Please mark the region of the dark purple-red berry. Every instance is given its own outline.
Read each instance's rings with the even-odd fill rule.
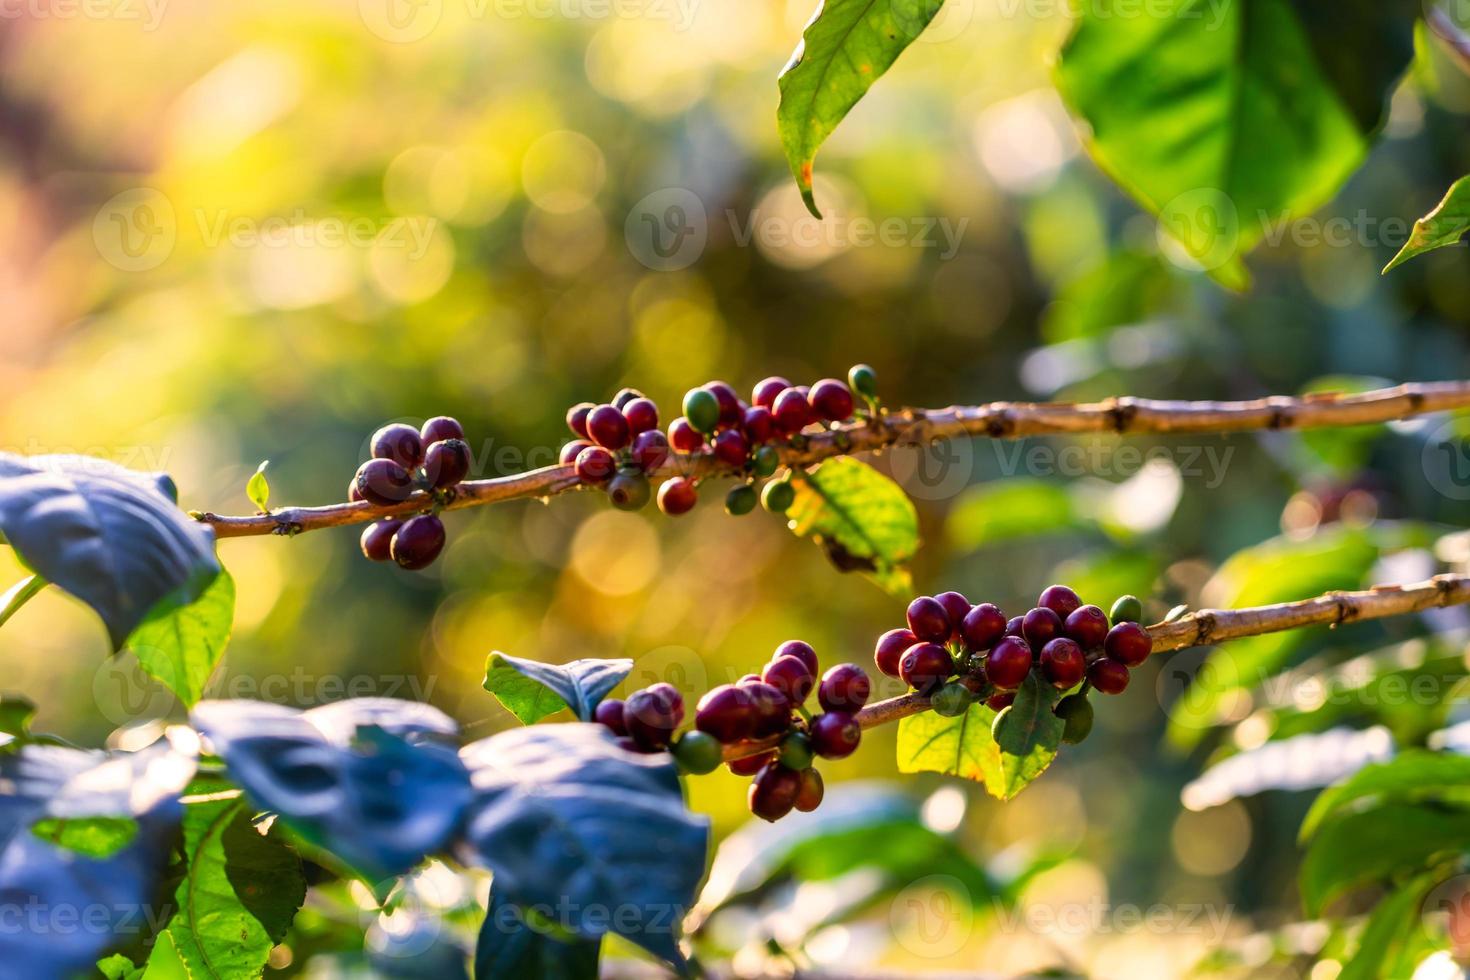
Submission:
[[[757,383],[752,391],[752,404],[766,408],[772,409],[777,398],[781,393],[791,387],[791,383],[787,379],[777,376],[771,376]]]
[[[985,657],[985,675],[994,686],[1003,690],[1016,690],[1024,682],[1032,667],[1032,652],[1025,640],[1019,637],[1007,636],[998,641]]]
[[[763,738],[783,733],[790,725],[792,704],[782,692],[764,681],[746,682],[742,680],[739,686],[750,696],[753,708],[752,738]]]
[[[588,434],[592,441],[608,450],[616,451],[627,446],[631,439],[631,432],[627,421],[620,410],[611,405],[598,405],[589,415],[587,421]]]
[[[793,656],[805,663],[814,677],[820,669],[818,656],[811,645],[801,640],[788,640],[780,644],[773,653],[771,659],[773,661],[786,656]]]
[[[387,561],[391,559],[391,539],[401,526],[402,522],[397,520],[384,520],[372,523],[363,532],[360,539],[361,550],[366,557],[374,561]]]
[[[814,412],[821,419],[831,422],[845,421],[853,415],[854,401],[851,391],[845,383],[839,380],[830,378],[818,381],[811,389],[809,401]]]
[[[823,710],[828,712],[837,711],[856,712],[866,704],[871,692],[871,682],[866,673],[856,664],[847,663],[834,666],[823,675],[818,686],[818,701]]]
[[[755,721],[753,701],[748,692],[736,685],[726,684],[712,689],[701,698],[696,708],[695,727],[726,744],[748,739],[751,735]]]
[[[1064,632],[1085,649],[1090,650],[1102,646],[1109,631],[1109,622],[1106,614],[1097,605],[1085,605],[1079,607],[1066,617]]]
[[[594,721],[610,729],[615,735],[624,736],[628,734],[624,721],[624,701],[620,699],[605,699],[599,703],[594,711]]]
[[[947,649],[939,644],[930,642],[921,642],[912,646],[904,653],[900,663],[900,677],[913,688],[922,693],[928,692],[954,673],[953,661]]]
[[[354,481],[361,498],[378,505],[384,506],[402,502],[412,495],[414,488],[413,475],[400,464],[392,460],[378,458],[365,461],[357,471]]]
[[[1109,657],[1104,656],[1096,660],[1086,668],[1086,676],[1094,688],[1105,694],[1114,695],[1122,693],[1128,685],[1130,678],[1129,668],[1122,663]]]
[[[565,444],[559,452],[559,462],[563,465],[574,464],[581,451],[592,446],[591,442],[584,439],[576,439]]]
[[[1021,633],[1034,650],[1039,651],[1047,643],[1061,635],[1063,631],[1063,623],[1056,613],[1045,607],[1036,607],[1024,614]]]
[[[753,776],[768,764],[775,760],[777,754],[774,750],[728,762],[727,765],[731,773],[738,776]]]
[[[740,430],[732,428],[720,431],[713,440],[713,452],[716,458],[725,465],[732,468],[739,468],[744,466],[749,450],[749,445],[744,435]]]
[[[365,500],[357,486],[356,476],[349,482],[347,494],[349,501],[356,502]]]
[[[656,428],[638,433],[633,439],[631,453],[634,462],[646,473],[650,473],[663,465],[670,455],[669,443],[663,432]]]
[[[628,387],[623,387],[615,394],[610,403],[615,407],[621,410],[625,408],[629,403],[637,399],[645,397],[642,392],[634,388]]]
[[[631,432],[634,436],[657,428],[659,423],[658,409],[654,402],[644,397],[636,397],[620,407]]]
[[[690,512],[698,501],[696,485],[692,480],[684,477],[674,477],[664,482],[660,487],[657,494],[657,505],[664,514],[671,516],[677,516]]]
[[[1008,620],[1006,626],[1005,635],[1009,636],[1024,637],[1023,629],[1024,621],[1024,617],[1018,616]]]
[[[465,439],[465,433],[460,423],[452,417],[444,416],[437,416],[426,421],[420,432],[422,442],[426,447],[432,443],[449,439]]]
[[[776,430],[774,417],[768,408],[761,406],[753,406],[745,410],[742,429],[750,445],[760,445],[769,441],[774,437]]]
[[[1107,635],[1104,642],[1104,649],[1109,657],[1129,667],[1136,667],[1145,662],[1152,651],[1152,639],[1146,628],[1134,622],[1123,622],[1112,628]]]
[[[794,807],[802,787],[802,774],[772,761],[762,769],[753,780],[748,795],[748,805],[754,815],[764,820],[773,822],[787,815]]]
[[[1081,599],[1074,590],[1064,585],[1051,585],[1043,591],[1038,599],[1037,606],[1049,608],[1064,620],[1075,610],[1082,605]]]
[[[964,617],[960,626],[960,634],[966,646],[972,651],[978,652],[989,649],[1005,635],[1007,627],[1007,621],[1002,610],[990,603],[982,603],[973,607]]]
[[[596,405],[589,402],[584,402],[573,406],[567,411],[566,420],[569,429],[582,439],[589,439],[587,420],[589,415]]]
[[[390,548],[392,558],[400,567],[410,570],[419,570],[428,566],[437,558],[444,546],[446,538],[444,525],[438,517],[433,515],[419,515],[404,522],[393,536]]]
[[[431,485],[436,488],[446,488],[462,482],[469,473],[472,465],[470,449],[467,443],[460,439],[450,439],[435,442],[429,445],[424,462],[424,471]]]
[[[795,809],[801,812],[810,812],[818,808],[824,796],[824,784],[820,774],[815,768],[809,767],[801,772],[801,788],[795,803]]]
[[[600,446],[589,446],[581,451],[576,458],[574,465],[576,474],[579,480],[586,484],[595,485],[604,483],[611,479],[616,468],[616,460],[612,453]]]
[[[1044,675],[1053,686],[1060,690],[1067,690],[1081,682],[1086,672],[1086,662],[1084,653],[1078,643],[1067,637],[1058,637],[1048,642],[1042,649],[1040,655],[1040,665]]]
[[[961,636],[961,628],[964,619],[972,607],[969,601],[963,594],[953,591],[947,591],[934,597],[944,608],[951,627],[949,640],[958,640]]]
[[[668,431],[669,442],[674,450],[681,453],[691,453],[699,451],[704,445],[704,435],[692,426],[686,418],[678,417],[670,425]]]
[[[416,428],[402,423],[393,423],[382,427],[375,432],[371,441],[371,454],[373,458],[388,459],[392,460],[408,470],[416,469],[424,459],[424,445]]]
[[[712,381],[703,386],[715,396],[719,409],[719,425],[726,427],[737,425],[743,420],[744,407],[739,398],[738,394],[732,386],[722,381]]]
[[[659,749],[668,745],[672,735],[684,718],[683,700],[677,689],[666,683],[658,683],[629,695],[624,704],[623,721],[629,735],[644,749]]]
[[[812,749],[817,756],[829,759],[840,759],[851,755],[858,747],[861,737],[861,728],[853,714],[846,712],[827,712],[816,717],[812,723],[809,736]]]
[[[785,390],[777,397],[772,408],[777,428],[783,433],[789,435],[799,432],[812,421],[812,412],[806,396],[800,389],[792,387]]]
[[[934,597],[923,596],[913,599],[907,608],[907,622],[909,628],[919,640],[940,643],[946,642],[950,636],[952,626],[948,613],[940,602]]]
[[[998,712],[1010,706],[1014,703],[1016,696],[1015,691],[1003,691],[992,695],[986,700],[986,706],[994,711]]]
[[[793,706],[802,704],[808,697],[815,684],[815,676],[806,663],[796,657],[783,655],[767,664],[762,673],[762,680],[783,694]]]
[[[887,631],[879,637],[875,646],[874,661],[879,671],[888,676],[898,677],[900,664],[904,652],[919,641],[913,632],[905,627]]]

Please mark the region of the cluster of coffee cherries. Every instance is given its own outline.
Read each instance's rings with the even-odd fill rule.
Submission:
[[[463,481],[470,472],[472,459],[462,426],[453,418],[442,416],[429,419],[420,429],[399,422],[380,427],[371,439],[371,458],[360,466],[348,488],[349,499],[387,506],[407,500],[417,489],[428,492],[436,505],[443,502],[445,491]],[[441,552],[447,539],[444,526],[437,514],[430,512],[403,519],[394,518],[375,521],[364,530],[360,542],[364,555],[373,561],[394,561],[401,569],[420,570],[431,564]]]
[[[658,406],[636,389],[624,388],[607,404],[580,403],[568,410],[567,425],[577,438],[561,448],[560,463],[573,466],[580,482],[605,488],[614,506],[635,511],[645,505],[652,495],[648,476],[674,453],[683,456],[705,452],[746,478],[726,495],[725,510],[732,515],[748,514],[759,504],[774,513],[784,513],[795,498],[789,479],[771,480],[758,492],[756,482],[773,476],[780,466],[779,443],[799,444],[804,429],[813,424],[826,426],[850,420],[856,412],[855,390],[873,411],[877,406],[875,373],[868,365],[852,366],[846,382],[828,377],[809,386],[793,384],[783,377],[768,377],[755,386],[748,403],[725,381],[713,381],[687,392],[682,403],[683,414],[660,431]],[[672,516],[688,513],[698,502],[696,479],[677,475],[660,485],[656,500],[661,511]]]
[[[1085,738],[1092,725],[1092,710],[1085,697],[1091,688],[1106,694],[1120,694],[1129,684],[1130,669],[1141,665],[1153,651],[1150,633],[1140,624],[1142,605],[1133,595],[1118,599],[1107,614],[1097,605],[1084,605],[1076,592],[1064,585],[1053,585],[1042,591],[1036,606],[1021,616],[1009,618],[992,603],[972,604],[958,591],[915,598],[907,608],[907,626],[883,633],[875,646],[875,661],[880,672],[900,678],[917,691],[930,697],[931,708],[942,716],[961,716],[977,698],[999,713],[1010,707],[1019,688],[1035,670],[1044,682],[1063,692],[1084,685],[1083,690],[1058,702],[1055,711],[1068,722],[1064,739],[1072,743]]]
[[[693,729],[674,736],[685,716],[683,698],[670,684],[660,683],[631,694],[625,701],[605,700],[597,707],[595,719],[625,739],[627,748],[648,752],[668,749],[682,768],[697,775],[711,772],[721,764],[724,746],[756,741],[771,747],[727,764],[736,775],[754,777],[747,798],[752,813],[773,822],[795,809],[805,812],[815,809],[823,799],[824,783],[813,762],[818,758],[841,759],[851,755],[859,745],[862,731],[856,716],[871,694],[871,680],[856,663],[835,665],[818,678],[819,662],[813,647],[801,640],[782,642],[760,674],[749,674],[732,684],[721,685],[707,692],[698,703]],[[815,690],[821,711],[813,717],[804,704]]]

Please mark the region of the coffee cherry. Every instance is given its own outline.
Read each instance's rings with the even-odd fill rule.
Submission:
[[[408,470],[416,469],[424,459],[424,445],[416,428],[402,423],[393,423],[379,428],[373,435],[371,441],[371,454],[373,458],[388,459],[392,460]]]
[[[963,683],[951,682],[943,685],[930,697],[930,706],[940,717],[956,717],[965,714],[974,698],[973,694]]]
[[[754,815],[772,823],[788,814],[793,808],[801,790],[802,780],[800,773],[777,763],[767,764],[756,776],[751,785],[748,796],[748,805]]]
[[[1068,744],[1078,744],[1086,738],[1092,729],[1094,720],[1094,710],[1084,695],[1079,694],[1063,698],[1054,709],[1054,713],[1065,721],[1062,741]]]
[[[612,478],[616,468],[616,460],[608,450],[598,446],[589,446],[581,451],[576,458],[574,465],[577,478],[585,484],[595,485],[607,482]]]
[[[707,434],[715,432],[720,420],[720,404],[715,394],[705,388],[696,388],[686,393],[682,405],[684,416],[697,431]]]
[[[390,548],[391,556],[399,567],[409,570],[419,570],[428,566],[438,557],[444,546],[446,538],[444,525],[438,517],[433,515],[419,515],[404,522],[392,538]]]
[[[1061,635],[1063,630],[1063,623],[1056,613],[1046,607],[1036,607],[1027,612],[1023,617],[1022,634],[1034,650],[1038,651],[1053,639]]]
[[[852,390],[870,400],[876,399],[877,395],[876,384],[876,375],[872,367],[866,364],[857,364],[850,368],[848,374],[848,383]]]
[[[1007,622],[1002,610],[990,603],[982,603],[975,606],[964,616],[960,626],[960,633],[967,648],[976,652],[989,649],[1006,633]]]
[[[456,485],[464,480],[469,473],[472,464],[469,445],[461,439],[449,439],[435,442],[429,445],[424,462],[424,471],[432,487],[441,489]]]
[[[646,476],[639,470],[620,469],[608,484],[607,493],[612,505],[620,510],[631,511],[640,509],[648,503],[652,493],[650,484]]]
[[[684,718],[684,708],[682,696],[671,684],[659,683],[629,695],[624,704],[623,721],[629,734],[639,746],[648,749],[659,749],[668,745],[672,735]]]
[[[1074,590],[1064,585],[1051,585],[1041,593],[1036,605],[1040,607],[1049,608],[1064,620],[1075,610],[1082,605],[1081,599]]]
[[[577,439],[566,443],[562,448],[559,455],[559,462],[563,465],[573,464],[582,450],[591,447],[592,443],[583,439]]]
[[[713,454],[723,464],[732,468],[743,468],[749,451],[749,445],[744,435],[738,429],[726,429],[719,432],[713,440]]]
[[[611,405],[599,405],[588,415],[587,424],[589,436],[595,443],[609,450],[615,451],[626,447],[631,442],[631,431],[628,423],[621,411]]]
[[[866,704],[871,693],[871,682],[866,673],[856,664],[847,663],[834,666],[824,674],[818,687],[818,701],[823,710],[828,712],[837,711],[855,712]]]
[[[681,417],[675,419],[669,426],[668,435],[669,441],[674,450],[681,453],[691,453],[699,451],[704,446],[704,436],[693,427],[687,419]]]
[[[731,773],[738,776],[753,776],[766,766],[775,760],[776,754],[773,750],[729,762],[727,766]]]
[[[739,685],[751,699],[753,716],[751,737],[759,739],[782,733],[790,726],[792,708],[791,703],[780,690],[763,681],[756,681],[749,683],[743,682]]]
[[[452,417],[444,416],[437,416],[426,421],[420,431],[421,442],[427,447],[435,442],[451,439],[465,439],[465,433],[459,422]]]
[[[906,616],[909,629],[922,641],[941,643],[947,641],[951,632],[951,623],[947,612],[944,607],[937,599],[926,595],[913,599],[907,608]]]
[[[775,473],[780,464],[780,454],[773,446],[764,445],[757,448],[753,457],[752,472],[756,477],[768,477]]]
[[[848,386],[841,381],[829,378],[818,381],[811,389],[810,402],[812,409],[819,418],[831,422],[845,421],[852,416],[854,408],[853,396]]]
[[[1024,621],[1024,616],[1011,617],[1007,622],[1005,635],[1009,636],[1024,637],[1023,629]]]
[[[384,520],[372,523],[363,532],[360,539],[361,550],[368,559],[381,562],[391,560],[391,540],[403,523],[397,520]]]
[[[1129,668],[1122,663],[1109,657],[1104,656],[1097,659],[1087,667],[1086,676],[1094,688],[1105,694],[1114,695],[1122,693],[1128,685],[1130,678]]]
[[[1117,599],[1112,606],[1109,615],[1110,620],[1115,624],[1126,622],[1139,623],[1143,616],[1143,609],[1141,601],[1134,595],[1125,595]]]
[[[662,512],[669,516],[677,516],[690,512],[698,501],[696,486],[693,481],[684,477],[675,477],[664,482],[659,488],[657,495],[657,505]]]
[[[711,736],[699,731],[688,731],[673,744],[672,754],[679,767],[690,774],[703,775],[713,772],[722,763],[722,748],[719,742]]]
[[[755,720],[755,708],[753,700],[746,690],[735,685],[725,684],[712,689],[701,698],[696,709],[695,728],[727,744],[747,739],[751,736]]]
[[[1073,611],[1066,619],[1064,628],[1066,635],[1073,639],[1086,650],[1091,650],[1102,646],[1109,631],[1109,624],[1105,613],[1097,605],[1084,605]]]
[[[598,704],[594,711],[594,720],[610,730],[617,735],[624,736],[628,734],[624,721],[624,701],[620,699],[605,699]]]
[[[782,765],[797,771],[801,771],[811,766],[813,759],[813,753],[809,738],[800,732],[793,732],[783,738],[778,748],[777,760]]]
[[[777,376],[773,376],[762,380],[754,388],[752,394],[752,404],[771,410],[777,398],[781,393],[791,387],[791,383],[787,379]]]
[[[584,402],[573,406],[567,411],[566,420],[569,429],[580,438],[590,439],[588,431],[587,420],[592,410],[597,406],[590,402]]]
[[[631,451],[632,458],[636,465],[646,473],[651,473],[666,462],[670,454],[669,443],[663,432],[656,428],[638,433],[633,439]]]
[[[795,809],[801,812],[811,812],[819,807],[824,795],[824,784],[820,773],[814,768],[808,767],[801,772],[802,785],[795,804]]]
[[[617,392],[611,401],[612,405],[620,410],[625,409],[627,405],[634,401],[645,397],[641,391],[630,387],[624,387]]]
[[[887,676],[899,677],[899,664],[905,651],[920,641],[911,630],[904,628],[888,630],[879,637],[875,647],[874,660],[878,670]]]
[[[414,488],[412,475],[400,464],[392,460],[377,458],[364,462],[357,471],[354,482],[361,497],[377,505],[384,506],[401,502],[411,496]]]
[[[733,516],[743,516],[754,510],[759,501],[759,495],[753,486],[749,484],[739,484],[731,489],[727,494],[725,500],[725,512]]]
[[[1021,637],[1007,636],[1000,640],[985,657],[985,675],[994,686],[1003,690],[1014,690],[1020,687],[1028,675],[1032,666],[1032,653],[1028,644]]]
[[[858,747],[861,737],[861,728],[854,715],[846,712],[828,712],[818,716],[813,720],[809,736],[813,750],[818,756],[828,759],[840,759],[851,755]]]
[[[1040,665],[1044,675],[1053,686],[1060,690],[1067,690],[1081,682],[1086,672],[1086,661],[1081,647],[1068,637],[1059,637],[1048,642],[1042,649],[1040,656]]]
[[[761,504],[769,512],[777,514],[783,514],[791,507],[795,500],[795,491],[789,480],[777,480],[766,483],[761,493]]]
[[[986,706],[997,712],[1002,711],[1011,706],[1014,702],[1016,695],[1014,691],[1004,691],[991,695],[986,701]]]
[[[727,383],[722,381],[712,381],[703,386],[715,396],[719,407],[719,425],[726,428],[738,425],[742,422],[746,406],[742,403],[735,389]]]
[[[812,412],[806,396],[800,389],[793,387],[782,392],[777,398],[772,408],[777,427],[783,433],[789,435],[799,432],[812,421]]]
[[[790,656],[782,656],[769,663],[762,672],[762,680],[782,693],[794,705],[799,705],[806,700],[815,684],[815,677],[810,668],[800,659]]]
[[[1121,622],[1109,631],[1104,642],[1104,648],[1107,656],[1129,667],[1137,667],[1144,663],[1152,652],[1152,639],[1147,629],[1135,622]]]
[[[357,486],[356,477],[349,481],[347,493],[349,501],[356,502],[365,500]]]
[[[658,409],[655,403],[644,397],[636,397],[619,407],[628,425],[630,432],[634,436],[657,428],[659,423]]]
[[[820,670],[819,659],[811,645],[801,640],[788,640],[778,645],[771,658],[772,661],[788,656],[795,657],[804,663],[810,672],[814,675]]]
[[[741,428],[751,445],[759,445],[767,442],[774,437],[776,430],[774,417],[767,407],[761,406],[753,406],[745,410]]]
[[[949,590],[934,597],[945,610],[951,629],[948,639],[957,641],[960,637],[963,620],[971,610],[971,605],[969,601],[963,594]]]
[[[900,677],[913,688],[922,693],[927,693],[954,673],[954,666],[951,656],[945,648],[935,643],[921,642],[910,647],[903,655],[899,664]]]

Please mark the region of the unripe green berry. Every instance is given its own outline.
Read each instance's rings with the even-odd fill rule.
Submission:
[[[783,766],[800,771],[811,766],[814,757],[809,738],[805,735],[798,732],[793,732],[785,737],[780,744],[778,750],[778,760]]]
[[[973,700],[972,692],[963,684],[956,682],[951,682],[946,684],[932,695],[930,704],[935,713],[943,717],[957,717],[964,714]]]
[[[613,505],[619,509],[629,511],[639,510],[647,504],[651,496],[651,487],[647,478],[640,470],[624,469],[618,472],[607,485],[607,493]]]
[[[695,429],[706,434],[714,433],[720,419],[720,409],[719,402],[714,393],[704,388],[691,389],[685,396],[682,405],[684,416]]]
[[[851,367],[848,374],[848,383],[851,388],[868,400],[873,400],[877,398],[876,375],[872,367],[866,364],[858,364]]]
[[[1085,695],[1077,694],[1062,699],[1055,708],[1055,714],[1064,720],[1065,724],[1062,741],[1068,744],[1078,744],[1086,738],[1092,729],[1094,721],[1094,710]]]
[[[766,483],[760,496],[762,505],[769,512],[777,514],[784,514],[795,501],[795,491],[791,484],[788,480],[779,480]]]
[[[1110,620],[1113,625],[1123,622],[1142,622],[1143,610],[1141,602],[1135,595],[1124,595],[1116,600],[1112,606],[1109,615]]]
[[[721,765],[723,752],[722,747],[718,740],[707,733],[695,730],[687,732],[672,746],[672,753],[680,768],[691,774],[702,775],[712,772]]]
[[[752,471],[757,477],[769,477],[775,473],[780,464],[780,458],[778,450],[774,446],[762,445],[756,451],[753,458]]]
[[[754,487],[748,484],[741,484],[732,488],[726,496],[725,505],[726,512],[733,516],[740,516],[750,513],[757,505],[759,496]]]

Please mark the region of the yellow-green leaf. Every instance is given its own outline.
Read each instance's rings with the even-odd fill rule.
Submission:
[[[787,512],[790,529],[797,535],[814,539],[840,571],[864,571],[890,593],[905,594],[912,590],[907,566],[919,546],[917,511],[905,492],[896,483],[866,464],[847,456],[829,460],[794,480],[795,500]]]

